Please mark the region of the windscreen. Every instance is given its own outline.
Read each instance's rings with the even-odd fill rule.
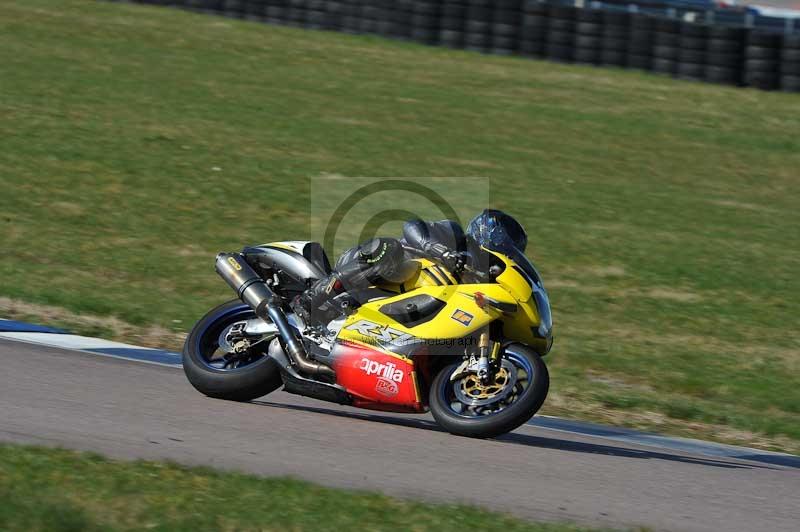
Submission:
[[[502,227],[497,226],[488,231],[483,231],[473,237],[478,245],[487,249],[503,254],[516,263],[519,273],[526,278],[532,289],[533,295],[541,321],[538,332],[541,337],[548,336],[552,328],[552,319],[549,298],[539,273],[530,259],[515,244],[512,238],[506,234]]]

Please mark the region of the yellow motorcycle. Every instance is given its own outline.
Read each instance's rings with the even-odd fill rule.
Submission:
[[[529,420],[541,407],[549,390],[549,375],[542,358],[552,346],[552,323],[549,300],[538,271],[523,253],[508,243],[493,241],[473,242],[465,269],[457,273],[427,259],[416,258],[416,273],[404,283],[373,286],[366,293],[342,295],[359,300],[353,305],[342,304],[350,312],[328,323],[323,329],[308,327],[288,304],[314,281],[330,273],[330,265],[321,246],[316,242],[286,241],[245,248],[241,253],[221,253],[216,260],[216,270],[240,297],[212,310],[196,324],[184,346],[183,363],[186,375],[194,387],[208,396],[245,402],[267,394],[281,387],[287,392],[362,408],[411,413],[430,411],[438,423],[451,433],[473,437],[490,437],[509,432]]]

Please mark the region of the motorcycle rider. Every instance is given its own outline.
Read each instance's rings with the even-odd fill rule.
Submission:
[[[413,277],[418,268],[418,262],[409,259],[417,257],[426,258],[442,265],[456,275],[462,271],[476,242],[483,242],[487,239],[500,241],[501,237],[510,236],[517,248],[524,252],[527,242],[527,236],[521,225],[512,217],[498,210],[486,209],[469,223],[466,234],[458,223],[450,220],[427,222],[418,219],[405,222],[400,240],[388,237],[374,238],[348,250],[341,255],[330,274],[316,282],[294,301],[293,307],[307,324],[324,324],[343,313],[343,309],[334,303],[334,298],[344,293],[359,290],[383,282],[401,284]]]

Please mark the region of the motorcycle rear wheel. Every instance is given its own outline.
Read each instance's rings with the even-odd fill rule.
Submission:
[[[268,342],[253,347],[253,352],[244,360],[238,361],[230,367],[219,358],[219,336],[225,328],[238,321],[254,318],[255,314],[249,307],[238,300],[232,300],[209,311],[193,328],[184,345],[182,358],[184,371],[189,381],[195,389],[210,397],[236,401],[248,401],[266,395],[283,385],[278,364],[265,354]]]
[[[477,438],[487,438],[497,436],[511,431],[528,421],[541,407],[547,395],[549,387],[549,373],[541,357],[530,348],[521,344],[511,344],[505,348],[503,355],[506,381],[510,390],[497,390],[498,386],[487,388],[491,393],[481,393],[480,389],[469,388],[470,384],[465,381],[469,376],[450,382],[451,377],[460,364],[453,364],[442,369],[435,377],[430,388],[429,401],[430,410],[437,423],[452,434]],[[515,368],[517,375],[511,375],[511,368]],[[492,393],[499,399],[492,403]]]

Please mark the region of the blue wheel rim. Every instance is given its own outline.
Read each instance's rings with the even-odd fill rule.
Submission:
[[[222,368],[211,364],[209,355],[213,355],[216,350],[219,346],[218,338],[223,329],[232,323],[254,317],[255,315],[252,309],[244,303],[242,305],[220,311],[210,317],[205,327],[197,334],[195,342],[195,351],[203,365],[212,370],[229,372],[243,369],[255,362],[241,366],[233,368]]]
[[[450,414],[466,419],[481,420],[486,420],[496,416],[504,411],[509,407],[517,403],[527,394],[531,392],[534,385],[535,375],[532,364],[523,356],[508,350],[503,356],[511,362],[518,369],[526,371],[528,384],[517,396],[513,401],[501,409],[487,414],[471,415],[466,415],[453,409],[451,404],[458,399],[451,397],[451,391],[455,384],[449,381],[449,376],[442,380],[437,391],[440,400]]]

